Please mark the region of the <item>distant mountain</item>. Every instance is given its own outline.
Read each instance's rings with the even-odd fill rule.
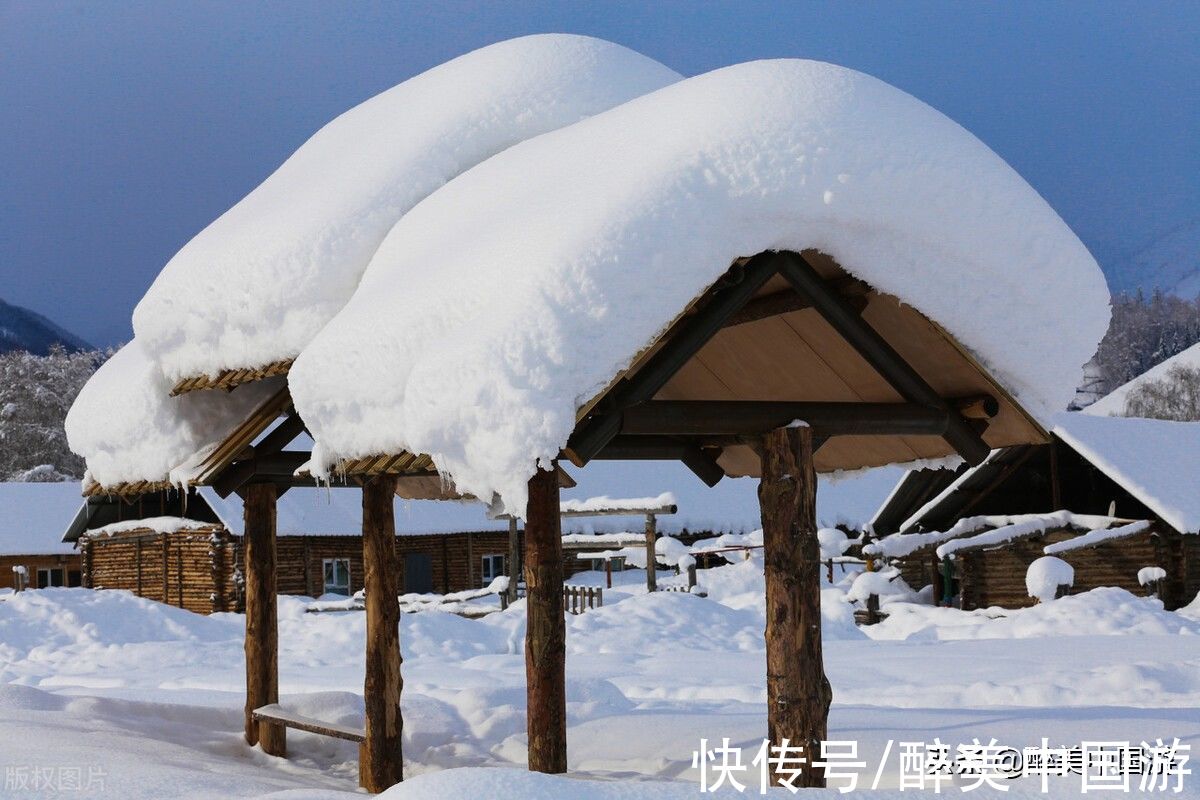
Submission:
[[[1188,299],[1200,296],[1200,216],[1173,227],[1138,249],[1108,270],[1111,288],[1115,291],[1135,292],[1139,287],[1148,293],[1156,289]]]
[[[56,344],[73,351],[94,349],[90,344],[41,315],[25,308],[7,303],[0,298],[0,354],[22,349],[38,355],[46,355],[52,346]]]

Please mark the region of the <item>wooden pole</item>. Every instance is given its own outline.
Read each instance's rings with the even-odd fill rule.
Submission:
[[[789,746],[802,746],[807,760],[797,784],[806,787],[824,787],[824,773],[810,764],[819,757],[819,743],[826,738],[828,713],[833,695],[823,667],[820,597],[820,555],[815,514],[816,478],[812,455],[812,428],[788,427],[771,431],[765,436],[762,460],[762,479],[758,490],[764,537],[766,599],[766,644],[768,712],[768,738],[775,747],[787,740]],[[784,776],[777,774],[778,783]]]
[[[273,484],[263,483],[245,486],[244,506],[245,600],[246,632],[244,645],[246,669],[245,739],[250,745],[259,744],[264,752],[281,757],[286,755],[286,731],[282,726],[254,721],[252,714],[254,709],[278,702],[278,635],[276,589],[276,488]],[[166,580],[164,559],[164,585]]]
[[[402,721],[400,705],[402,686],[399,633],[398,572],[395,548],[394,494],[396,478],[382,475],[369,477],[363,484],[362,507],[363,550],[366,617],[366,664],[364,694],[366,738],[360,750],[360,782],[369,792],[380,793],[402,780]]]
[[[508,537],[508,570],[509,584],[505,594],[510,604],[517,600],[517,586],[520,573],[519,567],[520,563],[520,554],[517,518],[512,516],[509,520]]]
[[[1052,439],[1049,446],[1051,482],[1051,511],[1057,511],[1062,509],[1062,504],[1059,471],[1059,461],[1056,440]]]
[[[648,592],[652,593],[657,590],[656,579],[656,570],[657,566],[656,555],[656,517],[652,514],[647,514],[645,520],[645,541],[647,565],[647,586]]]
[[[564,773],[567,768],[565,680],[565,626],[563,602],[564,586],[558,475],[552,470],[537,470],[529,481],[525,531],[525,560],[524,571],[527,588],[527,625],[525,645],[527,685],[528,770],[546,773]]]

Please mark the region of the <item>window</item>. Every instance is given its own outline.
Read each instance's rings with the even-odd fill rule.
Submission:
[[[77,570],[69,570],[67,578],[67,586],[73,588],[82,587],[81,571]]]
[[[60,587],[64,585],[64,570],[61,568],[38,568],[37,573],[37,587],[40,589],[51,587]]]
[[[349,559],[323,559],[323,565],[324,583],[323,594],[336,594],[348,596],[351,594],[350,567]]]
[[[495,578],[506,574],[505,569],[505,556],[501,554],[490,554],[482,556],[482,583],[485,587],[492,582]]]

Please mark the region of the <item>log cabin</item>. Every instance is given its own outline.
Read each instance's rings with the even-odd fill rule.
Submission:
[[[1075,568],[1074,594],[1102,586],[1116,586],[1141,595],[1154,590],[1169,610],[1188,604],[1200,589],[1200,424],[1070,413],[1059,415],[1049,443],[999,449],[980,466],[955,470],[913,470],[904,477],[871,521],[875,534],[891,534],[864,549],[867,554],[892,559],[914,590],[933,585],[934,601],[970,609],[998,606],[1012,608],[1033,605],[1025,590],[1025,573],[1030,563],[1044,555],[1057,555]],[[1160,567],[1167,575],[1152,590],[1139,584],[1138,573],[1145,567]]]
[[[80,557],[71,544],[63,544],[60,536],[63,524],[80,505],[78,483],[46,483],[4,482],[0,485],[0,587],[37,589],[41,588],[81,586],[82,568]]]

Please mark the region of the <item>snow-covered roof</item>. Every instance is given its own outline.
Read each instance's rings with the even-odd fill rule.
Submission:
[[[1130,522],[1106,516],[1078,514],[1063,510],[1048,513],[1012,515],[982,515],[960,519],[948,530],[911,533],[895,533],[864,546],[863,554],[891,558],[903,558],[923,548],[935,545],[937,558],[951,556],[959,551],[1002,544],[1022,538],[1041,534],[1055,529],[1070,528],[1086,531],[1083,535],[1071,541],[1071,546],[1087,546],[1111,538],[1117,538],[1139,532],[1147,528],[1149,523],[1145,521]],[[1046,553],[1054,552],[1053,546],[1045,548]]]
[[[283,378],[273,378],[237,387],[233,392],[209,391],[170,397],[171,385],[135,338],[104,363],[83,387],[64,420],[70,449],[85,458],[90,478],[106,488],[126,483],[170,481],[172,471],[214,446],[255,409],[283,387]]]
[[[365,266],[392,225],[421,199],[453,177],[517,142],[578,120],[675,81],[680,76],[659,63],[616,44],[584,36],[551,34],[523,37],[491,45],[430,69],[348,110],[317,132],[261,185],[195,237],[169,261],[133,314],[135,333],[170,381],[235,368],[257,367],[294,357],[352,295]]]
[[[892,294],[943,326],[1028,410],[1043,419],[1070,401],[1081,370],[1108,325],[1108,295],[1103,276],[1083,245],[1032,188],[976,138],[939,113],[897,89],[852,70],[810,61],[780,60],[741,64],[679,82],[582,122],[516,145],[450,182],[399,220],[373,258],[354,297],[299,355],[288,380],[298,409],[317,440],[317,461],[326,467],[340,459],[406,451],[428,453],[461,491],[488,498],[498,492],[510,509],[524,509],[527,478],[536,462],[548,463],[568,441],[580,405],[595,396],[738,258],[771,249],[818,250],[882,293]]]
[[[210,529],[222,527],[216,523],[199,521],[181,517],[169,516],[159,516],[130,520],[124,520],[87,530],[85,534],[89,537],[109,537],[132,532],[149,532],[161,534],[168,534],[184,531]]]
[[[1163,379],[1172,368],[1181,367],[1200,368],[1200,342],[1169,358],[1126,383],[1118,387],[1094,403],[1083,409],[1082,413],[1095,416],[1125,416],[1128,396],[1135,389],[1147,383]]]
[[[1053,432],[1114,481],[1152,510],[1164,521],[1182,533],[1200,533],[1200,422],[1182,422],[1134,418],[1093,416],[1081,413],[1062,413],[1056,417]]]
[[[74,552],[73,544],[61,542],[62,532],[82,505],[78,484],[74,482],[32,483],[2,482],[0,486],[0,555],[22,555],[67,554]]]

